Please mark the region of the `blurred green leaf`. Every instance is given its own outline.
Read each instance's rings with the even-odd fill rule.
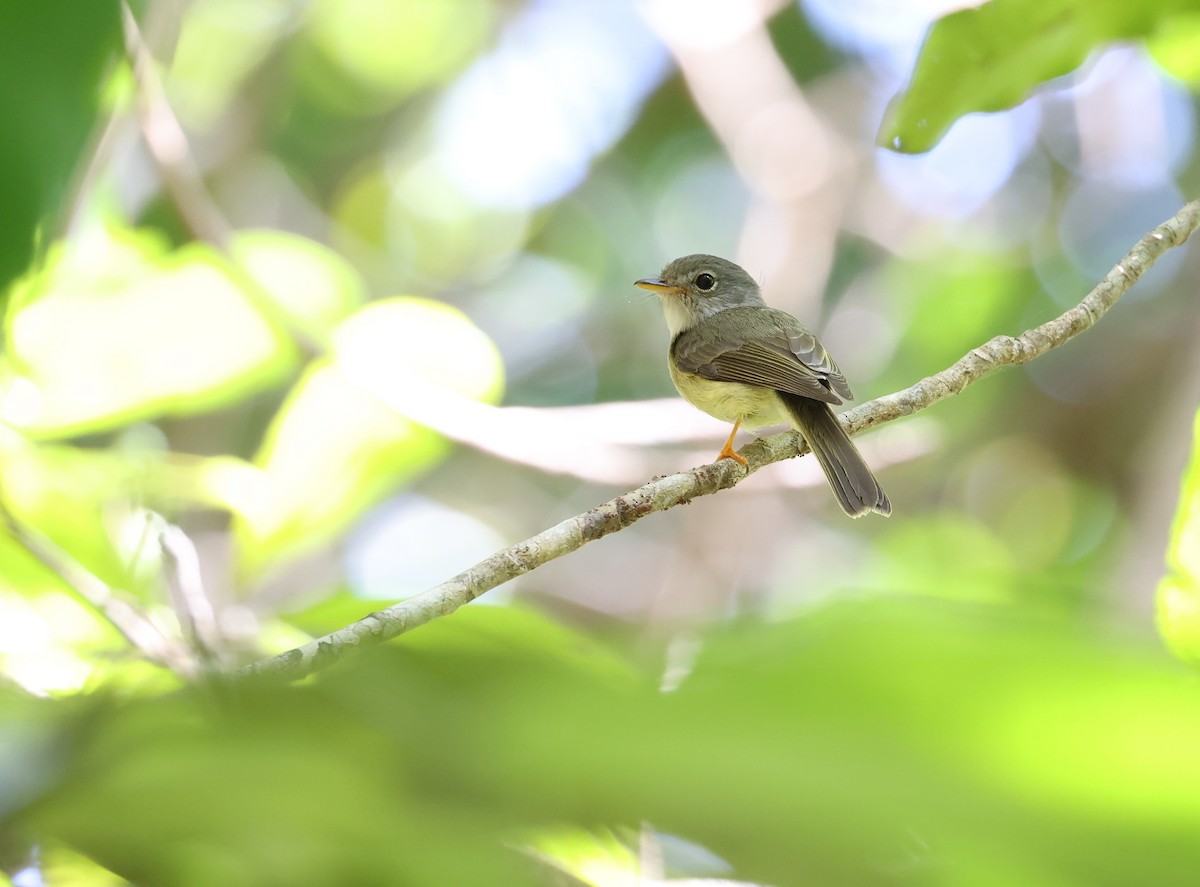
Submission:
[[[897,323],[904,325],[904,346],[887,367],[882,384],[898,388],[912,384],[913,380],[953,363],[967,351],[1002,331],[1018,331],[1031,291],[1036,292],[1036,285],[1026,269],[982,254],[953,251],[933,263],[896,257],[884,265],[882,286],[888,291]]]
[[[893,265],[888,276],[900,290],[913,295],[916,303],[911,311],[906,338],[907,348],[929,367],[945,366],[958,359],[966,350],[987,339],[1019,317],[1032,281],[1023,269],[1010,268],[991,257],[961,255],[953,262],[942,265],[938,273],[931,275],[929,265],[904,262]]]
[[[297,351],[285,334],[267,321],[241,289],[235,272],[211,249],[195,243],[173,252],[153,232],[96,231],[80,242],[54,247],[43,269],[26,277],[14,287],[8,315],[8,347],[17,377],[8,379],[0,398],[11,398],[14,386],[34,384],[35,392],[22,400],[25,411],[9,415],[10,420],[32,436],[63,436],[111,428],[151,416],[200,412],[223,406],[282,382],[296,367]]]
[[[322,244],[286,232],[270,230],[240,231],[233,236],[232,256],[284,311],[291,327],[302,330],[310,339],[323,345],[329,345],[331,330],[366,301],[365,285],[360,276],[344,259]]]
[[[1200,11],[1182,14],[1170,20],[1169,26],[1161,27],[1148,42],[1149,51],[1156,62],[1170,74],[1186,83],[1194,90],[1200,86]]]
[[[4,569],[0,574],[0,591],[31,597],[54,591],[67,592],[68,588],[60,576],[33,556],[21,543],[6,532],[0,530],[0,563],[4,563]]]
[[[1132,3],[1125,0],[992,0],[978,7],[960,10],[938,20],[927,34],[907,88],[892,101],[880,129],[878,145],[913,154],[930,150],[957,119],[969,113],[1007,110],[1029,97],[1037,87],[1080,66],[1092,51],[1112,41],[1145,38],[1157,32],[1170,34],[1180,13],[1195,13],[1200,6],[1195,0],[1158,0],[1148,3]]]
[[[468,661],[479,661],[494,657],[503,661],[518,660],[535,669],[552,668],[590,676],[601,682],[618,686],[638,681],[637,673],[620,657],[593,638],[554,621],[533,608],[522,605],[492,606],[478,603],[456,611],[452,619],[438,619],[406,638],[404,648],[419,656],[458,658]]]
[[[1167,644],[1176,655],[1194,665],[1200,666],[1200,414],[1198,412],[1193,431],[1193,446],[1190,461],[1181,481],[1180,498],[1173,524],[1166,558],[1167,572],[1157,588],[1157,614],[1159,629]]]
[[[314,96],[340,113],[374,114],[391,107],[410,94],[449,78],[478,52],[497,15],[494,4],[480,0],[441,0],[435,3],[394,3],[387,0],[317,0],[310,10],[295,70],[302,83]]]
[[[184,454],[85,449],[61,445],[16,444],[5,438],[6,445],[0,447],[0,503],[22,524],[36,530],[109,585],[135,592],[156,583],[157,560],[151,570],[138,559],[157,551],[157,541],[143,538],[140,553],[134,540],[150,530],[138,510],[149,507],[170,515],[185,508],[212,507],[234,510],[250,502],[265,483],[258,469],[232,458],[188,456]],[[7,568],[0,577],[0,587],[31,593],[63,587],[60,579],[22,553],[1,561]],[[0,536],[0,550],[12,543]]]
[[[564,828],[538,837],[533,843],[536,854],[579,880],[581,884],[605,887],[616,884],[637,884],[642,880],[638,855],[627,843],[611,832],[591,831]]]
[[[36,807],[34,821],[100,863],[137,883],[197,885],[460,884],[528,884],[517,875],[523,861],[515,852],[487,840],[478,816],[451,798],[429,804],[419,803],[410,786],[420,778],[388,744],[356,717],[346,718],[316,697],[252,693],[253,711],[231,698],[202,716],[198,696],[149,706],[117,708],[102,718],[97,711],[86,730],[73,737],[84,745],[70,763],[69,781]]]
[[[700,843],[731,863],[736,876],[777,884],[877,885],[951,883],[1088,884],[1187,883],[1200,863],[1200,758],[1200,696],[1191,676],[1158,655],[1112,638],[1086,636],[1076,625],[1031,619],[1015,611],[908,598],[839,607],[778,625],[747,624],[710,635],[691,674],[670,694],[658,691],[655,674],[591,667],[588,643],[557,627],[553,644],[521,644],[530,622],[520,613],[505,627],[494,608],[469,608],[297,687],[247,684],[228,696],[216,688],[122,705],[93,705],[72,731],[56,786],[17,818],[137,881],[189,884],[519,883],[516,849],[566,827],[651,825]]]
[[[0,3],[0,83],[0,115],[5,131],[0,147],[0,294],[14,277],[27,268],[34,254],[36,228],[60,209],[96,116],[102,90],[104,71],[120,53],[119,4],[114,0],[62,0],[52,3]]]
[[[142,695],[156,694],[177,687],[177,682],[161,680],[162,670],[147,663],[130,646],[128,640],[88,605],[69,594],[12,594],[0,582],[0,672],[5,678],[35,693],[76,693],[87,687],[120,685]]]
[[[890,593],[898,592],[929,595],[954,600],[958,599],[999,602],[1012,600],[1021,574],[1020,566],[1002,540],[983,526],[957,514],[940,517],[913,518],[895,527],[890,527],[881,535],[875,567],[864,581]]]
[[[250,4],[235,0],[195,0],[181,10],[182,21],[167,84],[173,109],[189,124],[213,125],[230,102],[237,98],[247,78],[288,31],[288,0],[263,0]]]
[[[38,849],[40,868],[44,876],[45,884],[57,887],[125,887],[129,882],[105,869],[86,857],[59,844],[46,845],[42,843]]]
[[[129,503],[120,487],[123,477],[112,471],[114,460],[96,459],[87,453],[69,448],[46,448],[28,447],[21,451],[9,450],[0,464],[0,496],[6,509],[25,526],[32,527],[109,585],[125,588],[136,588],[130,562],[118,552],[113,531],[123,504],[127,510]],[[45,579],[40,570],[23,571],[29,580]],[[39,582],[28,590],[45,589]]]
[[[315,362],[296,385],[273,422],[256,460],[266,474],[266,493],[254,506],[242,510],[235,528],[241,566],[249,575],[333,537],[391,490],[429,469],[447,453],[450,446],[439,434],[408,419],[385,399],[389,389],[415,384],[433,384],[464,398],[494,402],[500,398],[504,371],[495,346],[463,313],[440,302],[414,298],[397,298],[373,303],[345,320],[334,333],[334,357]]]

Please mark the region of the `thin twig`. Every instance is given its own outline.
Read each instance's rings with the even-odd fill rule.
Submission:
[[[190,537],[178,526],[168,523],[158,534],[158,542],[163,559],[169,587],[176,612],[185,635],[200,659],[210,667],[217,663],[220,640],[216,614],[204,587],[199,555]]]
[[[122,3],[122,16],[126,53],[134,75],[136,107],[140,128],[148,150],[159,172],[163,185],[191,233],[198,239],[211,243],[223,251],[228,249],[231,233],[230,227],[204,187],[201,175],[190,151],[185,132],[166,99],[164,88],[156,73],[152,56],[143,38],[136,20],[126,3]]]
[[[335,662],[356,649],[384,642],[455,610],[493,588],[609,534],[624,529],[645,516],[733,486],[766,465],[808,452],[806,443],[793,431],[758,440],[741,451],[749,463],[744,468],[729,459],[658,479],[560,523],[524,541],[496,553],[466,571],[430,589],[290,651],[244,666],[239,673],[297,679]],[[1191,201],[1173,217],[1146,235],[1079,304],[1057,317],[1016,337],[998,336],[976,348],[949,367],[905,389],[858,406],[840,417],[852,435],[916,412],[962,391],[970,384],[1002,368],[1023,365],[1092,327],[1168,249],[1182,245],[1200,224],[1200,201]]]
[[[193,677],[197,673],[194,663],[150,618],[55,544],[21,524],[6,510],[0,508],[0,522],[5,530],[41,563],[60,577],[78,597],[102,616],[137,650],[149,660],[172,670],[183,677]]]
[[[155,68],[153,56],[127,3],[121,2],[126,55],[133,74],[136,111],[141,134],[167,195],[193,237],[213,247],[231,260],[229,271],[236,275],[243,294],[265,318],[287,332],[306,358],[321,356],[327,352],[325,345],[266,290],[258,280],[237,262],[233,249],[234,230],[207,189],[183,127],[168,101],[164,87]]]

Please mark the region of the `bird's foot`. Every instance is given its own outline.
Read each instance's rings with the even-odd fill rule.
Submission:
[[[729,436],[715,461],[718,462],[723,459],[732,459],[740,464],[744,467],[748,467],[748,461],[742,456],[733,450],[733,445],[734,439],[740,426],[741,418],[739,417],[735,422]]]
[[[744,467],[748,467],[748,460],[737,452],[733,450],[731,446],[727,445],[720,451],[715,461],[719,461],[723,459],[731,459],[739,463]]]

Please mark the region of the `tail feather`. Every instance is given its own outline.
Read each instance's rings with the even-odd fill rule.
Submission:
[[[779,395],[822,468],[832,489],[844,511],[852,517],[858,517],[873,511],[887,517],[891,512],[891,503],[869,467],[842,427],[838,419],[826,403],[780,391]]]

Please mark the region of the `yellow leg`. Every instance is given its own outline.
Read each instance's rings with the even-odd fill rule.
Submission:
[[[733,445],[734,439],[739,428],[741,419],[739,418],[735,423],[729,437],[717,457],[717,461],[728,458],[734,460],[744,466],[748,466],[747,460],[742,456],[733,450]]]

